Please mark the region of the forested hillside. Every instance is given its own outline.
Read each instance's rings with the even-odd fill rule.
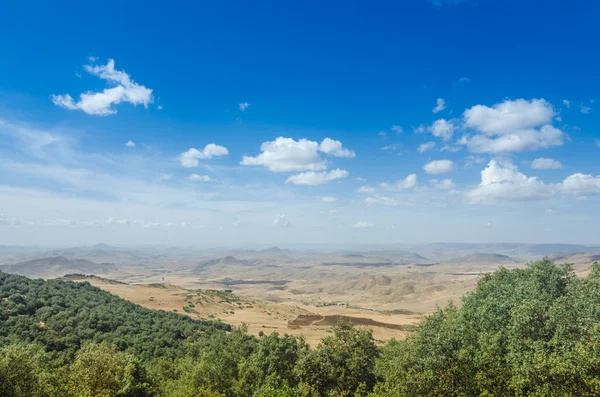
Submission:
[[[340,323],[316,348],[310,349],[302,339],[274,334],[257,338],[247,335],[241,327],[226,333],[224,324],[195,321],[180,315],[147,310],[131,304],[84,283],[32,280],[0,273],[0,388],[0,396],[238,396],[256,397],[279,396],[377,397],[386,396],[600,396],[600,266],[595,264],[590,275],[584,278],[575,277],[566,265],[558,266],[545,259],[518,270],[501,269],[481,279],[476,289],[463,298],[460,307],[451,304],[428,317],[408,338],[381,346],[373,340],[371,331]]]
[[[228,325],[211,321],[200,321],[174,313],[150,310],[121,299],[89,284],[55,280],[34,280],[24,277],[0,272],[0,344],[5,345],[16,341],[41,345],[55,358],[71,359],[84,342],[106,342],[117,347],[121,351],[133,354],[143,359],[155,357],[181,357],[183,344],[201,338],[202,334],[232,329]]]

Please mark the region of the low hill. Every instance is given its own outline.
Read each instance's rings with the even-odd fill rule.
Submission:
[[[475,253],[452,259],[446,262],[449,263],[472,264],[490,265],[499,264],[497,265],[509,264],[513,264],[518,263],[514,259],[507,255],[500,254],[486,253]]]
[[[95,274],[107,274],[117,271],[116,265],[112,263],[98,263],[85,259],[71,259],[61,256],[53,257],[41,258],[9,265],[4,265],[0,266],[0,270],[7,273],[23,275],[29,277],[49,278],[60,277],[72,273]]]
[[[256,261],[238,259],[232,256],[226,256],[224,257],[218,258],[205,261],[199,264],[196,268],[196,272],[199,272],[208,267],[215,266],[248,266],[252,265],[256,263]]]

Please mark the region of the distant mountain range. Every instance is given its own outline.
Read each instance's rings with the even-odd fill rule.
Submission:
[[[62,277],[67,274],[77,273],[88,274],[107,274],[117,271],[116,265],[112,263],[98,263],[85,259],[70,259],[60,256],[49,257],[31,260],[14,264],[4,265],[0,265],[0,271],[8,273],[21,275],[29,277],[44,278]]]
[[[465,264],[479,264],[483,265],[490,264],[514,264],[518,262],[509,256],[501,254],[481,253],[474,253],[446,261],[446,263],[450,263],[452,264],[456,263]]]

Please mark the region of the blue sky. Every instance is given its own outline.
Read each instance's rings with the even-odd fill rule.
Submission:
[[[467,0],[363,3],[281,2],[212,2],[174,6],[163,3],[107,2],[101,6],[78,3],[56,7],[43,2],[8,3],[0,16],[0,145],[0,241],[7,244],[38,244],[149,243],[197,245],[387,244],[444,241],[481,242],[562,242],[599,243],[596,224],[600,221],[599,50],[595,18],[600,12],[598,2]]]

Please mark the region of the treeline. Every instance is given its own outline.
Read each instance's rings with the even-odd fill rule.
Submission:
[[[180,315],[143,309],[84,283],[32,280],[0,273],[0,374],[0,396],[86,396],[263,397],[504,396],[600,396],[600,266],[596,263],[587,277],[575,277],[568,265],[556,265],[545,259],[518,270],[501,269],[482,278],[475,290],[463,297],[460,308],[452,304],[427,317],[406,339],[379,346],[369,330],[341,322],[312,350],[302,339],[275,333],[258,337],[249,336],[243,327],[228,331],[225,324],[196,321]]]

